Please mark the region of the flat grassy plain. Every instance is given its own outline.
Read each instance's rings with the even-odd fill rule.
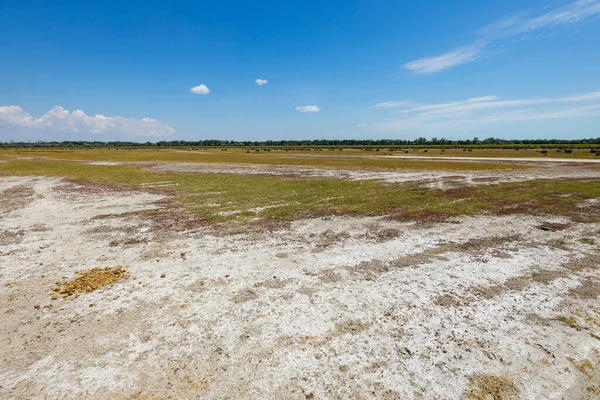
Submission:
[[[455,157],[459,159],[464,157],[497,158],[535,158],[600,159],[600,145],[580,145],[567,148],[563,146],[554,145],[543,148],[539,147],[516,146],[505,148],[466,146],[458,147],[454,146],[438,147],[426,146],[384,147],[371,147],[367,146],[349,147],[324,146],[320,147],[244,147],[240,146],[230,147],[141,147],[137,148],[127,147],[57,148],[0,148],[0,155],[17,155],[40,156],[62,159],[76,159],[81,153],[85,154],[85,159],[110,159],[116,161],[170,161],[211,162],[272,163],[283,163],[290,165],[339,166],[352,165],[352,163],[343,163],[341,159],[334,162],[333,158],[354,157],[359,156],[371,159],[381,156],[416,156],[439,157]],[[383,163],[379,160],[375,162],[361,161],[360,165],[368,167],[394,168],[392,163]],[[331,164],[321,161],[292,161],[297,157],[307,157],[332,158]],[[279,162],[270,160],[279,158]],[[403,168],[401,162],[398,167]]]
[[[352,180],[336,178],[310,178],[218,173],[193,173],[151,170],[137,164],[102,165],[80,161],[160,162],[238,163],[327,167],[325,168],[427,170],[494,171],[501,173],[530,168],[529,166],[501,163],[355,158],[298,158],[275,155],[250,155],[237,151],[188,151],[116,150],[20,151],[4,156],[5,162],[0,164],[0,173],[7,175],[28,175],[59,176],[76,181],[111,187],[157,192],[169,196],[168,201],[179,213],[209,222],[256,222],[280,220],[286,221],[316,216],[341,215],[386,215],[405,220],[438,220],[453,216],[480,214],[500,215],[513,214],[551,214],[571,216],[576,219],[595,221],[600,218],[597,208],[583,209],[577,206],[586,200],[598,197],[600,193],[600,181],[592,179],[542,179],[516,182],[453,188],[444,190],[427,187],[419,182],[403,183],[386,183],[376,180]],[[45,158],[23,158],[34,156]]]
[[[102,148],[104,149],[55,149],[51,150],[29,149],[1,149],[0,157],[8,158],[15,157],[42,157],[58,160],[81,161],[143,162],[186,162],[209,163],[229,163],[298,166],[328,168],[359,169],[421,170],[469,170],[473,171],[484,170],[500,170],[523,169],[528,167],[516,164],[463,161],[459,162],[400,159],[379,158],[350,150],[333,154],[307,151],[287,152],[280,150],[251,152],[247,154],[245,149],[235,148],[182,150],[177,149]]]

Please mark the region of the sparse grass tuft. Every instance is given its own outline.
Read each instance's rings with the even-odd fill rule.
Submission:
[[[346,232],[341,232],[337,233],[332,230],[327,230],[323,232],[319,235],[318,243],[317,241],[316,246],[319,249],[325,249],[331,247],[336,244],[340,242],[349,238],[350,234]]]
[[[472,294],[478,297],[478,298],[482,298],[488,300],[498,296],[502,294],[506,289],[504,286],[495,284],[494,285],[484,286],[484,285],[472,287],[471,290]]]
[[[568,360],[582,373],[587,377],[590,379],[592,378],[594,373],[594,369],[592,364],[589,359],[579,360],[579,361],[571,357],[567,357]]]
[[[563,271],[557,270],[541,269],[531,273],[531,280],[535,282],[544,284],[548,284],[556,279],[563,277],[567,274]]]
[[[582,281],[580,285],[572,289],[568,292],[573,296],[579,298],[588,299],[592,299],[596,298],[600,296],[600,284],[591,280],[587,279],[588,280]]]
[[[508,279],[504,282],[504,286],[510,290],[519,291],[526,289],[530,284],[530,277],[525,275],[522,276],[512,277]]]
[[[560,238],[558,239],[554,239],[549,241],[548,244],[551,247],[556,248],[562,250],[569,250],[567,243],[564,239]]]
[[[574,317],[561,315],[557,317],[557,320],[570,327],[578,331],[580,331],[584,329],[585,328],[580,325],[579,325],[577,321]]]
[[[346,320],[335,324],[335,334],[339,335],[350,334],[354,335],[362,332],[367,329],[368,329],[369,325],[361,321],[357,320]]]
[[[433,299],[433,303],[439,306],[444,307],[458,307],[462,304],[456,298],[448,294],[443,294],[445,295],[440,295]]]
[[[571,261],[564,266],[573,271],[579,271],[589,269],[595,269],[600,268],[600,254],[590,254],[583,257],[583,258]]]

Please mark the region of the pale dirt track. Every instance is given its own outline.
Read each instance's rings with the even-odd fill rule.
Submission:
[[[467,216],[450,222],[424,225],[373,218],[331,218],[304,220],[274,231],[225,235],[208,227],[178,232],[165,231],[154,220],[122,213],[160,207],[159,195],[82,189],[57,178],[1,177],[0,240],[0,399],[109,399],[142,398],[253,399],[458,399],[478,390],[476,376],[500,376],[512,384],[504,397],[528,399],[592,399],[600,388],[600,278],[598,274],[600,224],[573,223],[561,218]],[[129,279],[72,300],[51,300],[51,290],[61,277],[72,278],[77,270],[120,265],[132,275]],[[565,223],[563,231],[547,231],[537,228],[546,222]],[[599,207],[597,200],[580,206]]]
[[[539,157],[477,157],[459,156],[455,157],[441,156],[419,156],[409,155],[407,156],[398,155],[394,156],[380,156],[386,158],[408,159],[429,160],[460,161],[460,160],[471,161],[492,162],[496,161],[516,163],[522,162],[535,163],[555,163],[594,164],[600,164],[600,159],[567,158]]]

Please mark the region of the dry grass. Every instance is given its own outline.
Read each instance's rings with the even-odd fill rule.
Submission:
[[[364,261],[355,266],[353,270],[369,274],[370,273],[376,273],[376,274],[388,272],[390,269],[390,264],[386,262],[379,260],[376,259],[368,261]]]
[[[503,285],[510,290],[519,291],[523,290],[530,286],[531,282],[530,277],[525,275],[523,276],[511,277],[504,282]]]
[[[368,239],[378,243],[383,243],[395,239],[401,235],[401,231],[397,229],[380,229],[382,230],[375,229],[371,229],[366,232],[364,236]]]
[[[573,271],[579,271],[591,269],[596,269],[600,268],[600,254],[589,254],[582,258],[575,260],[571,261],[564,266],[569,269]]]
[[[486,286],[485,285],[477,286],[471,288],[471,293],[477,297],[488,300],[498,296],[502,294],[506,289],[506,287],[496,284]]]
[[[469,388],[465,394],[467,398],[470,398],[480,400],[504,400],[517,399],[519,393],[514,383],[509,378],[502,376],[476,374],[468,377],[469,381]]]
[[[565,271],[555,270],[542,269],[532,272],[530,277],[532,281],[544,284],[548,284],[556,279],[566,276]]]
[[[337,233],[332,230],[327,230],[319,234],[317,243],[316,244],[316,248],[323,249],[331,247],[349,238],[350,238],[350,234],[346,232],[342,231]]]
[[[437,296],[437,297],[433,299],[433,303],[439,306],[444,307],[458,307],[462,304],[456,298],[448,294],[444,294],[444,295]]]
[[[594,373],[594,369],[592,364],[590,360],[586,359],[582,360],[577,360],[571,357],[567,357],[567,358],[575,367],[576,368],[587,377],[590,379],[593,377]]]
[[[34,191],[32,188],[25,185],[17,185],[3,191],[0,195],[0,213],[11,212],[25,207],[34,200]]]
[[[578,331],[585,329],[584,327],[580,325],[574,317],[561,315],[556,318],[559,321],[565,325],[570,327]]]
[[[350,334],[354,335],[362,332],[367,329],[368,329],[369,325],[361,321],[355,320],[348,320],[337,323],[335,326],[335,334],[339,335]]]
[[[241,303],[256,299],[259,297],[258,293],[251,289],[247,288],[241,290],[234,295],[233,300],[236,303]]]
[[[318,275],[320,281],[324,283],[333,283],[338,282],[342,280],[342,276],[333,269],[328,269],[321,271]]]
[[[18,244],[22,242],[25,235],[25,230],[8,230],[2,229],[4,230],[0,230],[0,246],[6,246],[11,245]]]
[[[63,298],[68,298],[72,296],[76,297],[82,294],[90,293],[103,287],[128,278],[130,276],[128,272],[123,269],[119,266],[115,267],[93,268],[90,270],[77,272],[78,277],[72,280],[68,281],[57,282],[57,286],[53,291],[53,299],[58,294],[63,296]]]
[[[588,279],[584,281],[578,286],[570,290],[569,294],[575,297],[583,299],[594,299],[600,296],[600,284],[597,282]]]
[[[508,243],[516,242],[524,240],[521,235],[506,235],[504,236],[500,236],[477,238],[471,239],[465,242],[459,243],[449,242],[451,243],[445,243],[441,245],[438,251],[439,253],[446,252],[452,252],[467,253],[473,255],[481,255],[489,249],[496,249]]]

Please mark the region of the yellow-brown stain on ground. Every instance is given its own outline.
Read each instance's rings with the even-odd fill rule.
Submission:
[[[75,274],[79,275],[74,279],[69,281],[57,282],[57,287],[52,290],[56,292],[66,298],[73,296],[77,297],[81,294],[90,293],[100,288],[114,283],[121,280],[126,279],[131,275],[121,267],[115,267],[93,268],[86,271],[79,271]]]

